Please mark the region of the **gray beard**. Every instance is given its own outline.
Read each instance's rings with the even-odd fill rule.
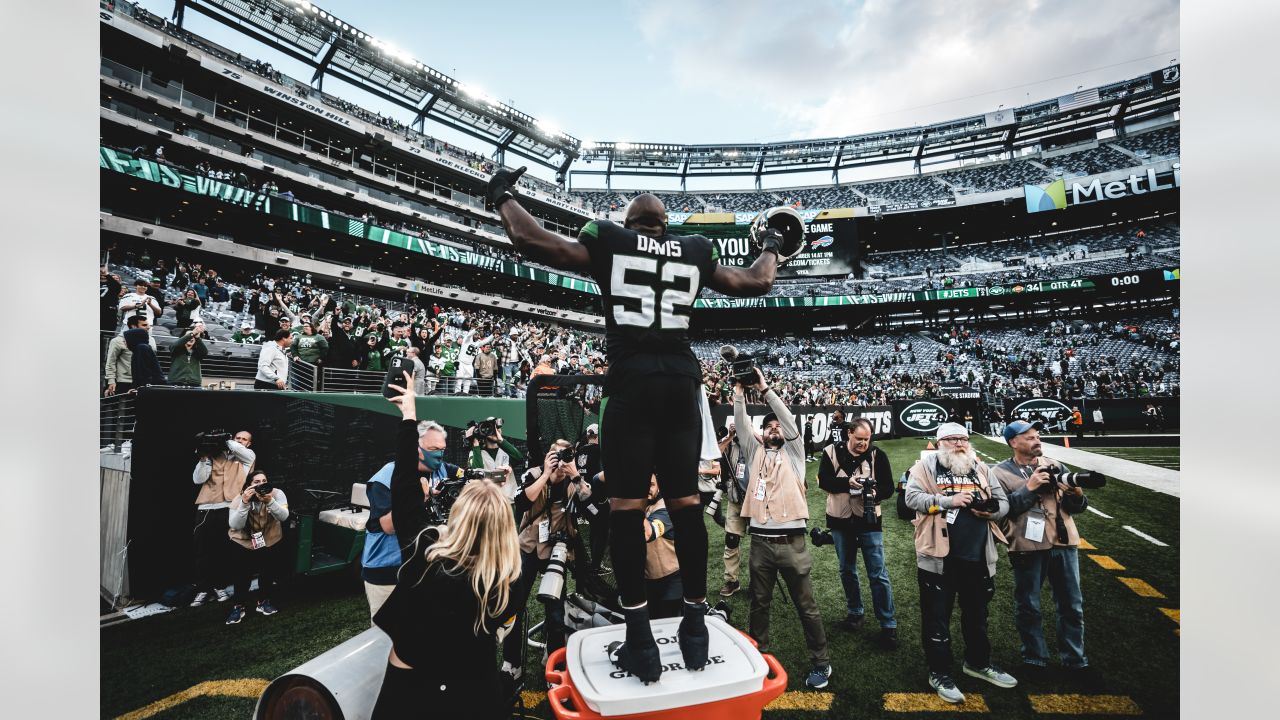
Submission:
[[[937,455],[939,463],[945,468],[954,474],[960,476],[966,476],[973,472],[976,466],[976,455],[971,452],[940,451]]]

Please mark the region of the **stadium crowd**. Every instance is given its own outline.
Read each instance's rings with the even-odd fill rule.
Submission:
[[[503,316],[487,311],[371,298],[314,284],[310,276],[287,276],[264,266],[260,271],[223,273],[200,262],[115,253],[116,273],[101,273],[102,330],[113,334],[129,329],[123,325],[131,314],[147,315],[153,349],[157,335],[168,339],[170,347],[156,349],[173,367],[176,356],[195,366],[175,377],[184,384],[200,384],[199,359],[185,360],[188,353],[242,354],[230,345],[261,345],[283,328],[294,338],[286,354],[317,367],[382,373],[393,356],[413,353],[422,365],[421,391],[440,394],[463,393],[523,397],[534,374],[591,374],[606,371],[602,337],[598,332]],[[1150,316],[1085,322],[1048,321],[1011,326],[979,324],[913,333],[874,333],[848,337],[832,334],[776,339],[764,344],[744,338],[730,340],[761,357],[769,380],[790,403],[807,405],[882,404],[890,400],[937,396],[941,383],[963,382],[994,397],[1025,396],[1064,399],[1176,396],[1179,389],[1178,320]],[[704,365],[706,392],[711,403],[729,403],[732,386],[718,357],[719,341],[693,344]],[[131,354],[121,338],[104,365],[104,387],[127,383]],[[153,301],[138,309],[137,292]],[[194,339],[201,349],[183,349]]]

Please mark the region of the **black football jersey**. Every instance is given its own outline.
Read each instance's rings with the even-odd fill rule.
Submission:
[[[688,334],[690,313],[695,300],[718,263],[717,251],[707,238],[697,235],[648,237],[606,220],[589,221],[582,229],[578,239],[589,250],[592,275],[600,287],[606,323],[606,349],[611,379],[656,373],[684,375],[698,379],[702,377],[701,368],[689,345]]]

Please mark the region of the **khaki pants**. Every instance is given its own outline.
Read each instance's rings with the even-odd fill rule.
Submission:
[[[739,546],[731,548],[726,545],[723,552],[724,569],[724,579],[726,583],[739,582],[741,542],[746,542],[746,536],[748,525],[747,519],[741,516],[741,504],[732,502],[725,495],[725,533],[737,535],[741,538]]]
[[[761,653],[769,652],[769,632],[770,612],[775,582],[780,573],[787,587],[801,622],[812,665],[816,667],[829,665],[830,659],[824,626],[813,594],[810,576],[812,561],[803,535],[794,535],[779,543],[770,542],[762,537],[752,537],[749,563],[751,583],[750,594],[749,634],[757,642]]]
[[[383,585],[371,584],[365,580],[364,585],[366,594],[370,608],[371,626],[373,617],[385,602],[395,588],[394,584]]]

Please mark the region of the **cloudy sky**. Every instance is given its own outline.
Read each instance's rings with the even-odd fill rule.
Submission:
[[[748,142],[842,135],[929,123],[1050,98],[1163,67],[1179,55],[1179,5],[1176,0],[971,0],[964,2],[913,0],[733,0],[665,0],[504,2],[466,3],[328,0],[317,5],[425,63],[584,140],[675,142]],[[186,27],[225,45],[267,59],[296,78],[303,68],[188,10]],[[333,83],[325,88],[407,120],[410,115]],[[142,0],[152,12],[168,15],[172,0]]]

